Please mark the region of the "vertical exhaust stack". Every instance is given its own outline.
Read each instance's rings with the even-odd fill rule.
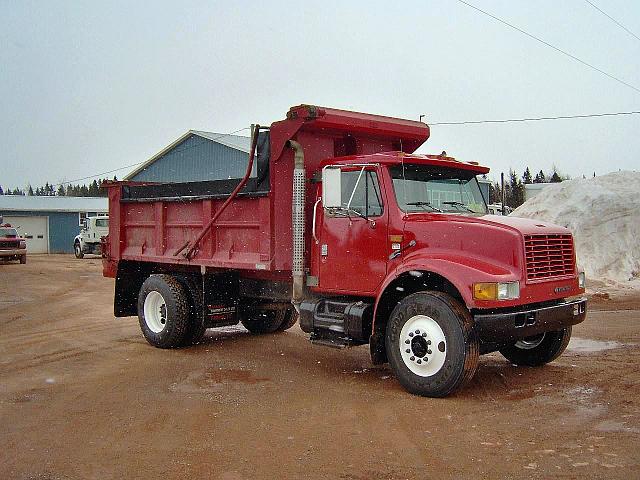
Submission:
[[[304,237],[305,215],[304,216],[305,196],[305,177],[304,154],[302,147],[297,141],[289,140],[287,145],[294,150],[293,190],[292,201],[292,223],[293,245],[292,272],[293,279],[292,302],[298,313],[300,313],[300,304],[304,297],[304,248],[305,244]]]

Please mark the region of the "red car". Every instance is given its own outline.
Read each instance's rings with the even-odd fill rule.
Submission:
[[[9,260],[19,260],[21,264],[25,264],[27,257],[27,249],[25,240],[19,237],[17,231],[9,224],[0,225],[0,259],[4,261]]]

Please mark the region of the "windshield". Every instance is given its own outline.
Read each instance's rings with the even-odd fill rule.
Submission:
[[[96,219],[96,227],[108,227],[108,219]]]
[[[394,166],[390,168],[394,189],[398,204],[403,211],[410,212],[422,212],[426,211],[435,212],[487,214],[487,207],[474,173],[462,170],[424,165],[405,164]]]
[[[14,238],[17,237],[17,231],[13,228],[0,227],[0,237],[10,237]]]

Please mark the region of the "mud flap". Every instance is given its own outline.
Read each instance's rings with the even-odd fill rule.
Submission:
[[[203,275],[203,300],[202,304],[203,310],[202,314],[203,320],[203,325],[207,328],[209,328],[239,324],[238,306],[239,302],[239,284],[237,275],[224,273],[226,274],[208,275]]]

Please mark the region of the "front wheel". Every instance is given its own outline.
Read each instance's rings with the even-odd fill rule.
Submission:
[[[562,354],[568,345],[571,337],[572,330],[571,326],[558,331],[547,332],[520,340],[509,346],[501,349],[500,353],[515,365],[528,366],[541,366],[554,360]]]
[[[82,250],[81,245],[78,241],[74,245],[74,249],[75,257],[79,259],[82,259],[84,256],[84,254]]]
[[[468,311],[454,298],[441,292],[420,292],[405,297],[393,310],[386,328],[386,351],[391,366],[397,378],[404,388],[414,394],[431,397],[444,397],[452,393],[471,379],[477,370],[479,359],[479,342],[472,329],[472,320]]]
[[[20,264],[26,264],[27,260],[27,258],[26,254],[20,256]]]

